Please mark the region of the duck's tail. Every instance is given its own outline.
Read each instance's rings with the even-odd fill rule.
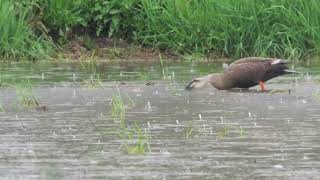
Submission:
[[[200,88],[205,86],[210,83],[210,81],[211,75],[206,75],[208,76],[205,76],[193,79],[185,88],[187,90],[191,90],[196,88]]]
[[[288,60],[281,59],[277,59],[275,60],[271,63],[271,66],[283,67],[282,68],[286,75],[287,74],[291,74],[294,73],[298,74],[302,73],[288,68],[287,64],[290,63]]]

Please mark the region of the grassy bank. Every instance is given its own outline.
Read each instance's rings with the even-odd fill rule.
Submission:
[[[5,0],[0,0],[0,54],[3,58],[8,59],[13,59],[18,60],[22,58],[27,59],[45,58],[49,55],[52,47],[50,42],[44,39],[44,37],[40,35],[38,36],[34,34],[28,23],[32,15],[30,10],[24,7],[13,4],[13,1]]]
[[[1,55],[5,57],[21,58],[26,57],[38,58],[44,55],[51,55],[49,50],[60,50],[53,47],[51,42],[61,47],[65,46],[70,40],[85,36],[94,39],[104,37],[119,39],[125,39],[131,43],[168,50],[181,54],[191,54],[195,53],[219,57],[270,56],[298,59],[308,56],[318,55],[320,48],[320,5],[317,0],[306,1],[302,0],[249,0],[245,1],[231,0],[172,0],[112,0],[104,1],[78,0],[72,1],[54,0],[24,0],[18,3],[11,0],[0,0],[0,24],[0,37]],[[95,44],[87,43],[86,48],[95,48]],[[18,12],[15,8],[20,8]]]

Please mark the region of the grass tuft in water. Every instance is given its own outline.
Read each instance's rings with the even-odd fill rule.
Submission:
[[[245,129],[240,126],[239,129],[239,134],[241,137],[245,135]]]
[[[103,82],[100,77],[100,74],[94,74],[90,75],[89,79],[87,79],[82,82],[83,86],[87,87],[88,88],[95,89],[99,88],[103,88]]]
[[[229,128],[230,127],[224,126],[218,133],[218,137],[221,139],[223,139],[227,136],[228,136],[230,131]]]
[[[32,85],[30,82],[31,81],[24,81],[22,82],[14,85],[14,86],[16,90],[17,96],[17,104],[21,106],[22,107],[27,108],[31,108],[39,106],[39,103],[35,95],[33,90]]]
[[[98,64],[96,60],[96,59],[93,58],[94,54],[95,53],[93,53],[91,58],[87,61],[82,61],[80,62],[81,68],[89,78],[84,80],[83,80],[82,84],[86,87],[95,89],[96,88],[102,88],[103,86],[103,82],[99,73],[98,72],[97,67],[98,69]]]
[[[6,111],[3,105],[1,103],[0,105],[0,112],[5,113]]]
[[[149,141],[148,138],[148,134],[147,132],[142,130],[143,129],[136,124],[134,126],[130,128],[126,128],[120,131],[119,135],[122,140],[126,141],[126,142],[123,146],[128,154],[144,154],[150,151]]]
[[[119,122],[121,128],[125,128],[125,116],[126,112],[125,105],[119,91],[118,90],[118,94],[113,94],[111,101],[111,115],[114,121],[115,122]]]

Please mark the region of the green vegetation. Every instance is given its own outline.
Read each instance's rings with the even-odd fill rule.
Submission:
[[[14,85],[15,89],[16,87],[17,99],[18,100],[17,104],[25,108],[36,107],[40,104],[39,103],[34,93],[32,88],[32,84],[28,81],[25,81]]]
[[[100,37],[105,38],[125,39],[130,42],[144,45],[187,55],[189,54],[206,55],[218,57],[229,56],[233,57],[250,56],[274,56],[295,59],[307,56],[319,55],[320,49],[320,5],[317,0],[271,0],[267,1],[259,0],[249,0],[245,1],[229,0],[222,1],[218,0],[108,0],[76,0],[72,1],[54,0],[24,0],[20,1],[6,0],[0,0],[0,44],[1,48],[0,55],[7,59],[39,59],[51,55],[50,51],[55,50],[56,45],[63,47],[67,43],[76,37],[85,35],[84,46],[88,49],[95,49],[95,41],[89,39]],[[115,57],[120,52],[115,51]]]
[[[120,138],[120,139],[124,141],[123,145],[120,147],[124,147],[125,151],[130,154],[144,154],[150,150],[148,138],[148,134],[147,132],[142,130],[142,128],[135,123],[133,126],[128,125],[125,118],[126,111],[126,107],[124,102],[118,89],[118,93],[113,95],[111,101],[111,115],[114,121],[115,122],[119,123],[119,126],[118,126],[116,131]],[[134,103],[130,97],[128,95],[130,103],[132,106]]]
[[[0,104],[0,113],[2,113],[6,112],[6,111],[2,104]]]
[[[91,57],[88,61],[82,61],[80,62],[81,68],[81,70],[85,72],[85,73],[88,78],[83,80],[82,83],[85,87],[94,89],[97,88],[101,88],[103,87],[103,83],[101,79],[100,75],[97,70],[98,64],[95,59]]]
[[[230,131],[229,127],[225,126],[220,130],[219,129],[218,136],[220,139],[224,139],[225,137],[229,135]]]
[[[111,111],[111,115],[114,121],[120,123],[120,127],[124,128],[125,126],[125,114],[126,110],[125,109],[125,105],[120,94],[120,93],[118,95],[114,95],[112,96],[111,105],[112,107]]]
[[[184,130],[185,138],[187,139],[191,139],[203,133],[204,129],[196,128],[194,124],[193,126],[186,127]]]
[[[42,35],[36,36],[28,24],[31,19],[32,15],[30,11],[26,8],[22,6],[14,5],[13,2],[15,1],[7,0],[0,0],[0,56],[6,59],[14,59],[18,60],[21,58],[27,58],[32,60],[36,58],[43,58],[50,54],[50,50],[52,47],[50,41],[46,41]]]
[[[148,151],[150,151],[150,149],[148,139],[148,134],[142,130],[139,126],[135,124],[135,126],[121,130],[119,134],[120,138],[126,141],[126,143],[122,146],[124,146],[126,151],[130,154],[144,154]]]

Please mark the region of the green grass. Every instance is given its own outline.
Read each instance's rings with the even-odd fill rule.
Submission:
[[[227,136],[229,135],[230,131],[229,127],[225,126],[223,128],[218,131],[218,135],[219,139],[223,139]]]
[[[127,121],[126,120],[126,106],[123,100],[119,90],[117,89],[118,92],[113,94],[111,101],[111,115],[113,119],[114,122],[119,124],[118,125],[116,131],[123,143],[121,147],[125,149],[125,151],[129,154],[145,154],[150,151],[149,141],[148,134],[147,132],[142,130],[142,128],[135,123],[133,126],[128,125]],[[128,96],[129,100],[131,106],[135,105],[134,104],[133,100]]]
[[[37,99],[33,90],[32,84],[28,81],[23,81],[23,82],[15,84],[14,86],[16,90],[17,96],[17,105],[24,108],[31,108],[36,107],[40,104],[39,103]]]
[[[22,6],[15,6],[11,0],[0,0],[0,55],[4,59],[13,59],[17,60],[24,59],[32,60],[35,59],[46,58],[50,53],[50,48],[52,48],[49,41],[44,40],[43,36],[36,36],[32,31],[28,24],[28,21],[31,20],[32,15],[30,13],[29,9]]]
[[[2,104],[0,104],[0,114],[2,112],[3,113],[7,112],[6,111]]]
[[[135,39],[147,45],[154,46],[166,49],[173,49],[178,52],[189,53],[213,54],[216,56],[276,56],[293,58],[297,58],[308,55],[319,53],[320,43],[320,5],[317,0],[303,1],[305,0],[275,0],[265,1],[249,0],[245,1],[229,0],[222,1],[218,0],[195,0],[193,1],[187,0],[165,1],[157,0],[142,0],[143,7],[141,11],[137,16],[140,21],[136,23]]]
[[[122,129],[119,134],[120,138],[125,141],[124,145],[123,146],[128,154],[144,154],[150,151],[150,148],[148,138],[148,134],[142,130],[143,129],[136,124],[133,127]]]
[[[184,134],[186,139],[191,139],[197,136],[198,136],[203,133],[203,132],[205,130],[201,129],[196,128],[193,124],[193,126],[186,127],[184,130]]]
[[[120,94],[120,92],[117,93],[119,94],[113,94],[111,101],[111,115],[114,121],[115,122],[119,122],[121,128],[125,128],[126,124],[125,122],[125,118],[126,112],[125,105],[122,98]]]
[[[20,1],[6,0],[0,0],[0,55],[9,59],[31,59],[40,58],[49,54],[53,47],[48,37],[49,36],[59,44],[67,43],[70,37],[88,35],[92,37],[97,36],[121,39],[125,38],[131,42],[174,52],[185,55],[197,54],[193,57],[202,57],[202,55],[218,57],[268,56],[273,57],[283,57],[293,59],[318,55],[320,51],[320,3],[316,0],[247,0],[243,1],[233,0],[131,0],[115,0],[101,1],[79,0],[72,1],[54,0],[24,0]],[[89,49],[96,48],[90,38],[85,41],[85,47]],[[120,51],[113,49],[110,53],[115,56],[119,56]]]
[[[85,87],[92,89],[103,88],[103,80],[102,82],[101,78],[99,74],[93,74],[89,76],[89,78],[82,81],[82,85]]]

